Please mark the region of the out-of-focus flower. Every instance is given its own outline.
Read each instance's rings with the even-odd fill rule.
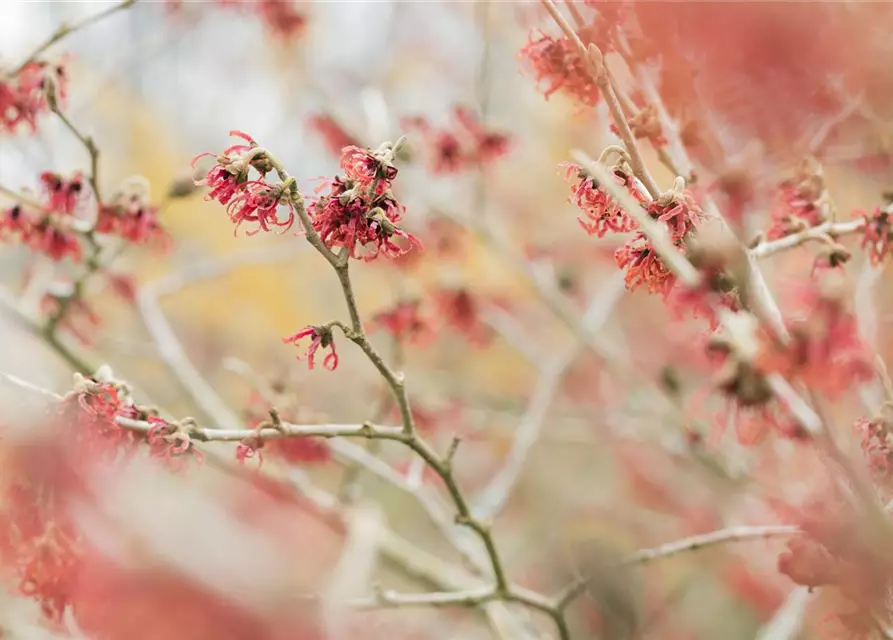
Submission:
[[[68,79],[64,63],[53,64],[38,60],[29,63],[12,77],[0,79],[0,131],[16,133],[22,123],[28,126],[32,133],[36,132],[38,116],[49,109],[51,100],[55,100],[59,105],[66,98]]]

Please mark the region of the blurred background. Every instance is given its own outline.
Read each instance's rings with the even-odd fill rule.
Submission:
[[[420,300],[437,321],[434,339],[419,346],[370,329],[371,340],[405,375],[418,420],[438,452],[462,436],[454,470],[462,488],[485,504],[508,461],[518,461],[516,482],[493,526],[511,579],[550,595],[592,566],[601,577],[572,611],[574,638],[760,638],[795,586],[775,565],[782,543],[770,539],[720,546],[628,571],[614,569],[614,560],[645,547],[729,526],[786,522],[773,505],[800,503],[822,474],[811,450],[773,436],[759,447],[744,447],[728,432],[717,446],[692,443],[725,419],[723,400],[709,397],[712,366],[704,351],[707,323],[675,319],[658,296],[625,292],[613,258],[618,239],[588,237],[580,228],[560,164],[578,147],[596,158],[604,146],[616,143],[604,103],[586,109],[556,92],[547,101],[520,52],[536,29],[558,33],[536,2],[314,2],[293,5],[305,24],[293,33],[249,3],[142,1],[68,37],[49,52],[68,59],[69,92],[63,110],[101,148],[99,182],[108,193],[133,174],[145,176],[175,247],[167,253],[132,248],[115,262],[115,272],[133,275],[134,302],[100,286],[92,296],[101,323],[80,348],[134,386],[137,402],[161,407],[168,417],[194,416],[202,425],[219,419],[171,369],[186,359],[240,422],[263,415],[270,398],[295,422],[399,422],[381,380],[360,351],[338,336],[339,368],[310,370],[281,339],[311,325],[348,317],[336,278],[301,236],[235,234],[222,206],[197,194],[167,200],[171,185],[194,177],[189,161],[201,152],[219,153],[232,142],[229,130],[244,131],[276,154],[309,197],[321,178],[339,173],[338,156],[316,118],[327,116],[360,145],[370,147],[409,134],[394,192],[407,209],[405,226],[427,246],[418,262],[355,264],[352,271],[360,310],[367,321],[401,301]],[[440,512],[453,513],[441,487],[403,446],[324,442],[320,458],[271,468],[319,499],[312,509],[303,504],[287,519],[289,587],[312,594],[332,581],[353,538],[326,519],[359,519],[461,569],[460,553],[420,509],[414,493],[429,494]],[[778,95],[752,112],[741,104],[766,98],[753,89],[805,74],[776,44],[793,40],[806,14],[780,14],[775,2],[744,30],[780,61],[773,76],[774,59],[724,59],[729,87],[703,92],[714,70],[708,64],[687,95],[712,106],[726,152],[699,188],[733,165],[745,167],[755,185],[774,185],[790,177],[802,155],[791,141],[820,129],[840,111]],[[891,180],[889,99],[889,51],[864,47],[867,63],[851,76],[816,67],[804,75],[856,82],[861,107],[841,119],[821,151],[829,190],[841,212],[878,207]],[[487,130],[507,135],[509,152],[485,167],[444,175],[426,167],[424,142],[406,127],[406,119],[421,116],[438,127],[450,127],[456,106],[467,107]],[[0,185],[37,191],[41,171],[71,172],[89,165],[83,146],[47,113],[34,136],[4,134],[0,144]],[[71,24],[109,5],[96,2],[7,2],[0,9],[0,65],[13,64],[33,51],[61,23]],[[463,609],[401,609],[362,615],[359,637],[488,638],[482,618]],[[158,531],[185,545],[199,545],[218,536],[192,478],[145,486],[138,472],[125,483],[178,524]],[[0,334],[3,370],[61,394],[70,389],[71,370],[42,340],[7,313]],[[853,301],[870,310],[862,325],[879,356],[890,358],[892,313],[889,275],[856,258],[848,266]],[[679,22],[657,46],[678,52],[689,63],[714,50],[735,25],[698,11],[699,3],[679,3]],[[816,254],[801,247],[762,264],[784,312],[797,313],[796,285],[809,277]],[[66,264],[48,268],[23,248],[5,244],[0,251],[0,275],[13,300],[27,292],[29,278],[66,279]],[[467,291],[487,338],[481,345],[450,325],[436,293]],[[428,587],[386,558],[353,586],[365,597],[373,584],[414,592]],[[510,606],[516,625],[502,637],[554,637],[549,621]],[[863,411],[854,393],[827,408],[842,434]],[[766,128],[763,116],[787,107],[801,130]],[[833,36],[845,47],[873,17],[860,14]],[[590,305],[597,332],[584,347],[574,332]],[[765,228],[771,205],[758,202],[748,218],[749,229]],[[645,158],[663,189],[673,181],[648,146]],[[122,518],[150,524],[122,491]],[[207,566],[224,565],[227,547],[211,542]],[[265,534],[280,521],[235,517]],[[676,117],[685,98],[673,94],[680,83],[664,86]],[[454,540],[480,554],[477,539],[452,532]],[[232,445],[212,444],[214,455],[234,461]],[[490,235],[477,233],[461,222],[487,221]],[[373,454],[386,470],[376,474],[366,469]],[[808,626],[797,638],[820,637]],[[170,335],[183,351],[170,355]],[[712,34],[701,43],[690,32]]]

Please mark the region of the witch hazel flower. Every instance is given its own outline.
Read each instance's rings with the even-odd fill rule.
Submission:
[[[509,150],[511,141],[508,135],[499,132],[487,130],[477,117],[470,109],[457,105],[453,110],[453,116],[460,127],[453,129],[434,128],[424,117],[413,117],[403,119],[404,128],[417,130],[423,138],[429,169],[434,174],[449,174],[491,163],[504,156]]]
[[[777,202],[771,213],[771,225],[767,232],[768,239],[773,240],[822,224],[830,215],[833,205],[826,189],[822,167],[816,160],[808,158],[803,161],[795,178],[784,182],[778,187]]]
[[[62,214],[73,215],[82,195],[83,189],[83,175],[80,171],[67,178],[60,174],[53,172],[42,172],[39,177],[43,192],[46,198],[47,207],[50,211]]]
[[[429,316],[424,313],[420,299],[400,301],[390,309],[381,312],[372,317],[368,327],[369,330],[381,329],[391,335],[395,340],[416,345],[426,344],[434,336],[434,326]]]
[[[403,142],[403,138],[395,144],[385,143],[375,150],[347,147],[342,151],[341,164],[344,175],[335,177],[322,184],[318,192],[329,191],[314,202],[309,209],[312,226],[328,249],[345,249],[348,257],[371,261],[382,255],[389,258],[396,258],[410,251],[414,247],[421,250],[422,245],[415,236],[399,228],[404,208],[393,196],[390,188],[398,170],[393,164],[394,158]]]
[[[210,168],[203,179],[195,181],[195,185],[208,187],[209,191],[205,198],[227,206],[227,212],[236,227],[234,234],[246,222],[255,227],[247,235],[255,235],[262,230],[267,232],[278,226],[284,234],[294,224],[296,207],[304,206],[295,182],[290,176],[278,184],[270,185],[264,177],[274,169],[274,162],[267,151],[261,147],[248,134],[231,130],[230,135],[241,138],[246,143],[238,143],[225,149],[221,155],[206,153],[198,154],[192,161],[193,168],[201,157],[211,156],[216,159],[215,165]],[[285,220],[280,220],[278,210],[280,205],[287,207],[288,213]],[[250,179],[252,169],[259,175],[256,179]]]
[[[573,163],[563,163],[558,166],[563,170],[565,179],[570,185],[572,195],[569,199],[583,214],[577,219],[581,226],[590,236],[603,237],[609,233],[626,233],[638,228],[635,222],[580,165]],[[613,167],[612,172],[617,183],[625,188],[638,202],[645,204],[646,200],[637,187],[631,171],[622,163]]]
[[[843,283],[839,278],[829,276],[823,281],[809,287],[802,292],[803,318],[788,323],[790,341],[783,345],[765,335],[757,361],[762,370],[777,372],[791,379],[800,380],[817,391],[833,399],[857,385],[869,380],[875,375],[869,352],[860,337],[856,318],[846,307]]]
[[[867,252],[872,265],[877,266],[881,265],[885,258],[893,253],[893,203],[883,208],[879,207],[869,214],[862,212],[857,212],[865,221],[861,245]]]
[[[556,38],[539,31],[535,31],[530,34],[528,44],[519,51],[519,57],[527,61],[537,82],[547,100],[555,93],[561,91],[585,106],[594,106],[600,101],[600,91],[573,43],[565,36]]]
[[[283,338],[283,343],[290,344],[297,346],[306,338],[310,338],[310,343],[303,356],[307,361],[309,371],[314,368],[316,355],[320,348],[329,349],[329,353],[323,358],[323,366],[330,371],[336,369],[339,361],[335,346],[333,332],[331,326],[308,326],[291,336]]]
[[[158,209],[151,204],[147,180],[140,178],[133,178],[123,183],[120,191],[113,196],[110,202],[101,205],[95,229],[98,233],[116,235],[134,244],[142,244],[153,241],[163,247],[168,246],[170,238],[158,221]]]
[[[40,60],[28,63],[12,77],[3,79],[0,73],[0,130],[15,134],[23,123],[34,133],[37,127],[37,117],[49,110],[52,103],[57,103],[66,97],[68,80],[64,63],[53,63]]]

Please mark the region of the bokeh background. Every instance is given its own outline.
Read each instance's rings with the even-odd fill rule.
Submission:
[[[727,436],[718,448],[691,451],[691,424],[705,431],[722,411],[721,401],[695,406],[693,399],[709,384],[710,367],[700,347],[706,325],[673,320],[658,297],[624,292],[613,261],[616,238],[589,238],[579,227],[559,166],[576,147],[595,155],[614,138],[603,106],[583,110],[558,94],[546,101],[518,54],[536,26],[555,32],[534,2],[346,2],[302,3],[308,26],[297,38],[281,38],[250,9],[207,2],[143,2],[69,37],[51,51],[70,56],[71,87],[66,112],[101,148],[100,182],[108,192],[130,175],[146,175],[159,202],[174,182],[192,177],[191,157],[224,149],[231,128],[247,132],[275,153],[308,194],[319,177],[337,174],[338,163],[310,118],[325,113],[370,147],[401,136],[401,118],[418,115],[444,125],[457,104],[474,109],[486,126],[511,136],[511,153],[492,166],[454,176],[432,175],[413,158],[399,168],[398,195],[407,208],[406,227],[431,245],[430,222],[440,213],[488,220],[499,232],[503,248],[456,226],[448,231],[463,248],[458,258],[427,257],[409,269],[378,262],[353,268],[360,309],[367,319],[401,300],[447,285],[473,290],[496,337],[484,347],[472,345],[460,334],[441,330],[432,344],[398,350],[381,331],[371,337],[384,352],[398,356],[417,408],[435,416],[430,438],[443,450],[455,433],[465,438],[455,462],[460,483],[472,494],[483,489],[508,457],[549,359],[576,341],[544,303],[529,275],[549,282],[579,316],[594,293],[618,299],[598,336],[602,355],[581,348],[556,388],[521,476],[494,528],[513,579],[548,593],[560,588],[579,567],[669,540],[734,524],[775,523],[766,497],[795,502],[807,493],[818,464],[812,453],[786,441],[746,449]],[[300,236],[236,235],[222,208],[198,194],[166,203],[160,219],[176,240],[172,252],[129,251],[117,265],[159,296],[159,307],[193,365],[236,414],[251,409],[258,386],[284,384],[283,401],[315,419],[359,423],[381,408],[382,382],[359,352],[341,339],[338,371],[309,370],[280,339],[309,324],[347,317],[336,278]],[[652,638],[754,638],[794,587],[774,566],[781,544],[761,541],[707,550],[604,579],[574,614],[580,637],[620,638],[629,625]],[[166,365],[138,307],[100,290],[93,298],[103,321],[89,350],[135,386],[138,400],[160,406],[172,415],[208,420]],[[892,176],[889,169],[856,167],[853,161],[876,152],[889,153],[890,119],[878,112],[846,120],[823,153],[828,183],[841,212],[876,207]],[[41,170],[68,172],[86,166],[85,150],[48,116],[35,136],[6,136],[0,142],[0,184],[35,189]],[[5,1],[0,10],[0,61],[7,63],[26,55],[61,22],[74,21],[103,8],[101,3]],[[452,563],[459,559],[405,493],[363,471],[345,505],[377,505],[389,529]],[[70,385],[70,371],[40,340],[7,318],[1,332],[3,370],[62,393]],[[363,637],[471,638],[487,633],[474,613],[414,611],[370,615]],[[329,576],[343,549],[343,535],[306,512],[297,521],[291,569],[310,592]],[[849,269],[865,329],[882,357],[890,356],[892,312],[889,275],[854,260]],[[798,156],[773,149],[774,139],[753,157],[746,128],[726,128],[729,159],[742,159],[758,181],[775,183],[788,176]],[[795,284],[808,277],[814,255],[807,247],[772,259],[764,267],[784,309],[796,312]],[[333,461],[302,468],[313,485],[336,496],[354,472],[349,457],[338,453]],[[15,294],[22,292],[24,272],[41,268],[23,248],[1,248],[2,281]],[[384,446],[374,451],[384,463],[423,484],[430,482],[401,447]],[[383,563],[374,580],[402,590],[419,589],[416,582]],[[830,408],[843,434],[861,410],[855,397]],[[618,618],[613,635],[599,635],[591,611]],[[645,157],[662,187],[672,183],[649,148]],[[872,81],[868,105],[884,104],[883,82]],[[816,129],[827,117],[819,112],[799,120]],[[756,210],[748,223],[759,229],[768,211]]]

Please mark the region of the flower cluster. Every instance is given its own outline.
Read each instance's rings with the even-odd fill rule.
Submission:
[[[493,337],[492,331],[484,322],[481,316],[480,302],[477,296],[467,288],[461,287],[441,287],[433,292],[433,299],[438,318],[445,324],[461,334],[473,345],[478,346],[486,345]]]
[[[636,224],[629,216],[596,182],[588,173],[575,163],[561,163],[566,181],[570,184],[572,194],[569,201],[582,211],[582,216],[578,218],[579,223],[590,236],[603,237],[609,233],[625,233],[637,229]],[[615,166],[612,172],[617,183],[625,188],[638,202],[645,204],[646,200],[637,187],[631,173],[622,166]]]
[[[435,174],[449,174],[490,163],[502,157],[509,151],[510,139],[506,134],[487,130],[474,114],[469,109],[462,107],[455,107],[452,114],[459,126],[455,130],[435,128],[426,118],[416,117],[404,119],[403,124],[407,130],[417,130],[424,139],[424,145],[430,171]]]
[[[379,329],[384,331],[393,337],[397,342],[418,345],[426,344],[433,338],[435,329],[431,318],[424,311],[421,299],[399,301],[395,306],[372,317],[368,325],[368,330],[373,331]]]
[[[871,214],[861,213],[865,221],[862,243],[862,248],[867,250],[869,259],[874,266],[879,266],[888,255],[893,255],[893,212],[893,206],[888,206],[884,208],[878,207]]]
[[[826,211],[831,205],[826,191],[821,167],[813,161],[805,160],[801,165],[800,171],[795,179],[784,182],[779,186],[776,205],[771,212],[771,223],[767,233],[768,239],[773,240],[822,224],[827,218]]]
[[[312,370],[315,365],[316,352],[321,348],[330,350],[323,360],[323,366],[327,369],[332,370],[336,369],[339,361],[335,346],[333,332],[330,326],[308,326],[291,336],[283,338],[283,343],[290,344],[297,346],[306,338],[310,338],[310,343],[303,356],[307,361],[308,369]]]
[[[888,420],[879,417],[874,419],[862,418],[856,421],[854,425],[854,431],[859,437],[862,450],[872,476],[876,482],[880,483],[888,479],[893,471],[893,424]]]
[[[68,80],[64,65],[60,64],[53,64],[43,61],[35,61],[27,64],[12,77],[0,78],[0,132],[15,133],[22,123],[30,127],[32,133],[36,131],[37,117],[48,110],[51,100],[63,100],[66,96]]]
[[[296,1],[290,0],[216,0],[216,5],[223,8],[244,8],[248,11],[256,13],[270,33],[285,40],[290,40],[298,37],[305,32],[307,24],[307,16],[298,10]],[[178,12],[183,8],[184,0],[164,0],[165,8],[171,12]]]
[[[575,44],[566,36],[555,38],[538,31],[530,33],[528,44],[519,51],[519,57],[526,59],[538,84],[542,89],[547,100],[554,93],[561,91],[583,106],[591,107],[598,103],[601,96],[597,85],[590,73],[586,63],[581,57]]]
[[[762,370],[778,372],[791,379],[800,380],[815,390],[833,398],[838,396],[855,385],[871,379],[874,373],[869,354],[860,337],[856,319],[846,308],[840,284],[836,279],[828,279],[818,285],[807,288],[803,293],[804,319],[789,322],[790,341],[783,346],[769,336],[764,336],[761,352],[757,360]]]
[[[421,250],[421,244],[416,237],[398,227],[404,208],[394,197],[391,190],[393,181],[397,174],[393,160],[399,146],[386,143],[374,151],[353,147],[343,148],[340,164],[344,174],[327,181],[320,187],[320,191],[329,191],[311,204],[310,213],[313,227],[327,247],[331,249],[344,248],[350,258],[372,261],[381,255],[390,258],[395,258],[408,252],[414,247]]]
[[[132,180],[124,183],[121,190],[113,196],[111,201],[100,206],[95,228],[95,232],[116,236],[135,244],[153,242],[162,247],[169,247],[170,237],[158,221],[158,209],[149,201],[148,186],[143,180]]]
[[[0,239],[8,241],[16,241],[29,247],[32,251],[41,253],[56,261],[60,261],[69,258],[75,262],[81,261],[83,251],[80,237],[76,229],[78,220],[75,215],[83,194],[83,176],[78,172],[67,178],[55,173],[45,172],[40,176],[41,188],[41,202],[18,203],[0,212]]]
[[[265,149],[261,148],[249,135],[238,131],[231,131],[230,135],[241,138],[246,143],[238,143],[225,149],[221,155],[202,153],[192,159],[193,168],[200,157],[213,156],[217,161],[208,171],[203,179],[196,181],[195,185],[208,187],[209,191],[205,197],[206,200],[215,200],[227,207],[227,212],[236,227],[235,234],[243,223],[248,223],[252,228],[246,235],[254,235],[262,231],[268,232],[277,227],[284,233],[294,225],[296,207],[302,207],[303,203],[294,180],[290,178],[271,186],[264,177],[274,169],[274,162]],[[280,205],[287,209],[287,217],[282,221],[279,216]],[[259,175],[257,179],[249,179],[251,168]]]

